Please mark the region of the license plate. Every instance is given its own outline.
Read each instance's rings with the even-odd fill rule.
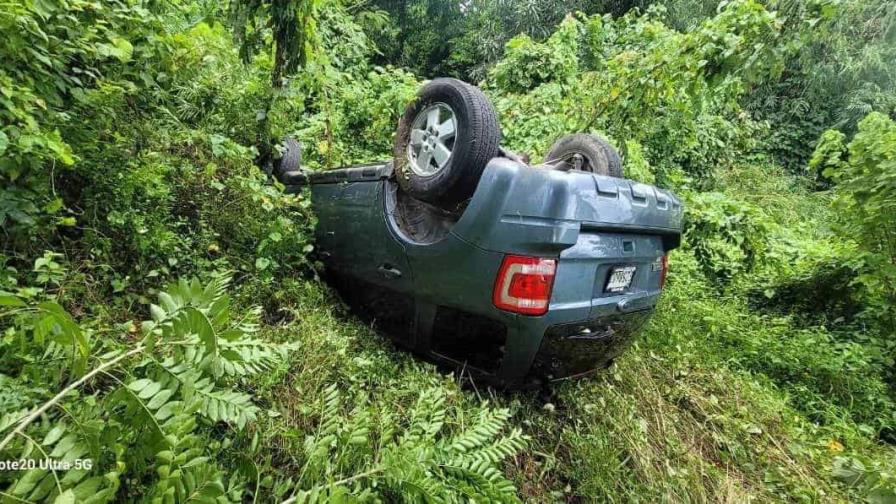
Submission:
[[[636,266],[624,266],[622,267],[614,267],[610,272],[609,279],[605,288],[605,291],[610,292],[620,292],[624,291],[630,287],[633,278],[636,270]]]

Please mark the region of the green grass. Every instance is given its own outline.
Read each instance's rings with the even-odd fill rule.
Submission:
[[[307,282],[297,287],[293,321],[266,329],[271,339],[299,341],[302,347],[289,364],[259,384],[271,410],[277,412],[257,426],[264,439],[259,464],[268,464],[269,474],[287,477],[301,467],[303,440],[321,420],[315,406],[331,383],[350,395],[364,395],[376,411],[391,411],[403,422],[421,389],[441,388],[448,399],[451,422],[458,428],[485,402],[512,410],[511,424],[530,436],[529,449],[505,463],[505,473],[514,481],[522,498],[530,502],[655,502],[662,501],[727,502],[796,500],[841,501],[851,498],[849,491],[830,477],[832,458],[840,453],[840,444],[883,460],[896,453],[863,440],[848,424],[822,428],[807,421],[806,416],[789,405],[787,394],[765,377],[729,368],[707,339],[707,334],[689,329],[675,285],[640,342],[609,370],[594,377],[558,385],[551,403],[544,403],[532,393],[512,393],[461,387],[455,378],[398,349],[346,313],[325,287]]]

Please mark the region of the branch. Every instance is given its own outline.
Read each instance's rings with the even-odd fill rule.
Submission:
[[[135,348],[101,365],[78,380],[72,383],[66,387],[55,396],[19,422],[18,426],[4,438],[0,444],[0,451],[2,451],[12,440],[16,436],[22,433],[26,427],[41,415],[71,392],[98,374],[115,365],[127,358],[146,350],[142,344]]]

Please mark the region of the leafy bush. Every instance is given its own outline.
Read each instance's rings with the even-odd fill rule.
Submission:
[[[835,130],[828,130],[819,138],[814,152],[808,162],[808,167],[810,174],[816,178],[821,186],[824,187],[828,185],[829,180],[824,173],[828,170],[837,170],[845,160],[847,150],[845,141],[846,137],[842,132]]]
[[[762,214],[761,210],[746,202],[734,199],[721,193],[696,193],[688,198],[685,231],[685,238],[706,275],[722,285],[728,284],[739,273],[750,271],[765,253],[770,226],[767,217]]]
[[[319,91],[322,104],[318,110],[296,121],[279,109],[274,112],[282,124],[291,125],[292,130],[285,130],[303,142],[303,162],[307,162],[308,168],[336,168],[358,163],[382,161],[391,157],[392,143],[395,127],[404,109],[415,97],[420,85],[413,75],[403,70],[394,68],[375,68],[366,73],[334,72]],[[288,101],[283,108],[289,107]]]
[[[3,56],[0,66],[0,118],[0,181],[0,223],[9,224],[13,245],[24,246],[38,234],[45,235],[57,225],[70,226],[72,221],[62,213],[63,206],[60,200],[45,188],[55,185],[54,178],[74,166],[79,158],[64,138],[63,131],[79,118],[71,113],[70,107],[84,100],[87,93],[112,81],[120,75],[139,73],[139,61],[154,50],[153,44],[142,44],[135,49],[132,41],[142,40],[153,26],[155,19],[141,4],[116,1],[106,4],[80,0],[74,2],[55,1],[9,3],[0,14],[0,52]]]
[[[894,21],[892,5],[882,0],[832,1],[806,1],[789,0],[776,2],[775,7],[783,21],[782,36],[786,43],[781,44],[785,70],[779,78],[762,83],[746,100],[747,107],[761,118],[778,126],[769,131],[764,144],[780,163],[795,173],[802,172],[820,134],[828,128],[835,127],[850,135],[854,132],[859,121],[872,110],[891,115],[896,109],[896,72],[892,63],[896,57],[892,40]]]
[[[800,326],[787,316],[751,311],[744,299],[732,292],[733,287],[720,294],[712,276],[693,275],[705,269],[697,257],[697,250],[672,254],[672,274],[667,292],[672,310],[660,314],[664,321],[661,326],[668,334],[680,334],[679,339],[665,343],[671,345],[696,345],[700,352],[709,352],[733,368],[746,370],[771,381],[787,393],[789,404],[806,415],[811,421],[822,424],[838,424],[845,419],[863,425],[862,429],[877,434],[885,434],[896,417],[896,401],[889,395],[883,366],[875,347],[859,341],[851,341],[842,333],[815,326]],[[691,338],[699,338],[700,342],[691,342]]]
[[[849,259],[838,257],[825,261],[821,261],[806,271],[790,272],[777,280],[760,281],[750,294],[753,306],[785,315],[790,314],[803,318],[808,325],[823,325],[829,327],[849,325],[853,322],[862,305],[855,288],[850,285],[856,277],[856,272]]]
[[[624,171],[626,178],[650,184],[655,184],[655,176],[652,169],[647,160],[643,151],[643,147],[636,141],[630,140],[625,142],[625,156]]]
[[[844,232],[855,239],[862,248],[860,263],[862,272],[856,280],[863,289],[869,315],[883,324],[885,331],[893,331],[896,327],[896,225],[892,217],[896,214],[896,122],[880,113],[872,113],[859,123],[858,131],[848,146],[849,155],[847,161],[829,165],[824,172],[836,184],[834,206],[838,220]]]
[[[499,89],[506,92],[524,92],[529,91],[546,82],[554,82],[570,84],[578,70],[578,44],[580,24],[569,17],[545,43],[536,43],[528,35],[521,35],[507,42],[505,57],[495,66],[492,78]]]
[[[630,14],[616,20],[607,17],[567,18],[555,34],[542,44],[523,37],[509,43],[506,58],[496,65],[488,83],[494,91],[508,146],[521,151],[544,154],[552,141],[569,131],[601,131],[614,138],[636,141],[643,145],[660,182],[679,178],[673,173],[682,170],[697,177],[709,178],[713,171],[752,149],[755,130],[759,129],[740,109],[736,101],[755,80],[777,71],[775,46],[766,42],[774,39],[778,25],[775,17],[753,1],[726,2],[717,16],[684,33],[662,24],[663,9],[653,9],[643,16]]]

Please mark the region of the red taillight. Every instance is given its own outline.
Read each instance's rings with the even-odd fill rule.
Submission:
[[[668,256],[664,255],[661,259],[661,268],[660,285],[660,289],[663,289],[666,282],[668,271]]]
[[[556,260],[533,257],[517,256],[509,255],[504,258],[496,280],[493,295],[493,304],[500,309],[528,315],[541,315],[547,312],[556,270]]]

